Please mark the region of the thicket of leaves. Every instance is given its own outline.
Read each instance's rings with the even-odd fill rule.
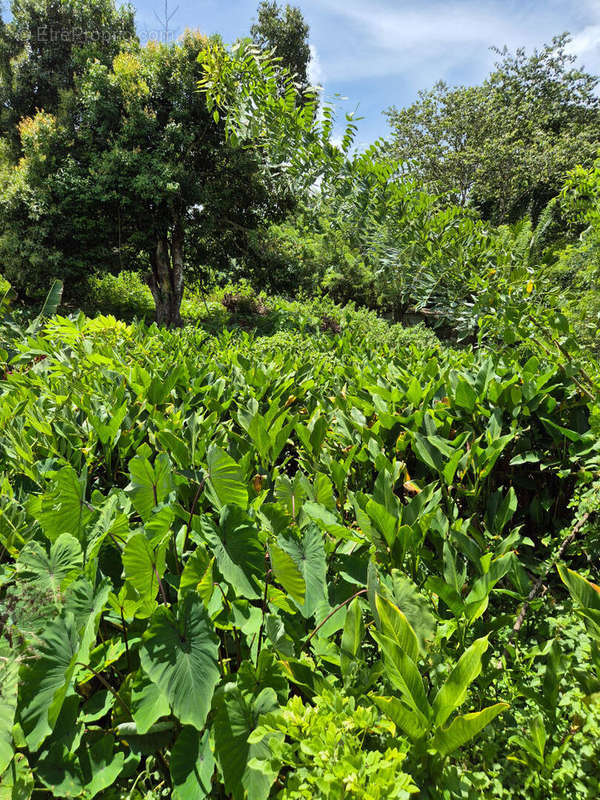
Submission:
[[[102,317],[45,318],[52,304],[25,332],[8,318],[1,329],[0,438],[0,789],[7,798],[28,798],[34,792],[59,797],[290,798],[465,797],[596,797],[598,793],[598,650],[594,640],[595,588],[584,595],[591,612],[578,617],[553,565],[559,554],[570,568],[592,578],[598,538],[592,515],[597,506],[598,406],[560,359],[447,350],[436,344],[374,341],[340,317],[339,331],[265,337],[226,329],[214,337],[194,327],[172,332]],[[518,636],[512,626],[529,596],[532,602]],[[578,518],[586,524],[558,551]]]

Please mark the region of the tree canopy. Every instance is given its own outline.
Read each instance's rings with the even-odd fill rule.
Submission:
[[[386,112],[391,126],[390,150],[404,165],[404,169],[436,193],[447,193],[453,202],[473,206],[495,223],[515,221],[526,212],[536,219],[550,199],[558,195],[568,172],[578,163],[590,164],[600,144],[600,106],[597,94],[598,78],[575,66],[576,59],[568,50],[569,37],[564,34],[553,39],[552,43],[530,55],[522,48],[512,54],[506,49],[496,51],[500,58],[494,70],[480,86],[451,88],[442,82],[419,94],[419,99],[409,107],[401,109],[391,108]]]
[[[251,34],[255,42],[261,47],[267,50],[273,50],[283,66],[294,76],[298,84],[300,97],[304,95],[309,86],[308,69],[311,57],[309,38],[310,29],[299,8],[288,4],[284,7],[279,5],[275,0],[262,0],[257,9],[257,18],[251,29]]]
[[[18,288],[42,288],[56,271],[67,280],[67,293],[72,293],[86,275],[98,270],[116,271],[131,266],[143,268],[155,300],[158,322],[177,326],[185,274],[198,273],[207,262],[214,268],[222,259],[245,257],[248,237],[258,224],[277,219],[293,202],[280,166],[267,167],[268,155],[264,147],[238,147],[227,140],[225,124],[198,86],[205,72],[200,57],[208,45],[208,39],[190,31],[175,47],[150,42],[145,48],[134,43],[119,53],[110,65],[90,59],[76,82],[68,113],[54,114],[42,111],[21,121],[19,129],[23,157],[15,168],[7,167],[0,203],[3,229],[0,245],[6,273]],[[290,80],[289,119],[296,120],[295,90]],[[35,279],[22,269],[24,264],[36,264]],[[274,98],[278,91],[275,81],[265,86]],[[314,116],[303,114],[309,125]],[[217,39],[213,47],[222,48]]]
[[[83,72],[89,59],[109,65],[125,43],[136,39],[133,7],[129,5],[117,6],[113,0],[11,0],[11,21],[2,28],[2,52],[7,54],[9,64],[1,90],[2,94],[3,122],[2,135],[14,134],[16,124],[23,118],[33,116],[39,109],[55,115],[74,87],[76,80]]]

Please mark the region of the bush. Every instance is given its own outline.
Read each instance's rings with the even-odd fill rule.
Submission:
[[[350,247],[341,232],[330,229],[326,220],[321,220],[321,230],[315,231],[297,222],[274,225],[255,234],[251,244],[254,252],[251,268],[254,281],[274,293],[295,296],[301,292],[311,294],[320,288],[324,290],[337,302],[344,303],[353,300],[362,305],[373,306],[376,300],[373,285],[373,274],[361,255]]]
[[[268,313],[268,309],[265,303],[265,294],[257,295],[251,285],[246,281],[242,281],[235,285],[230,284],[222,291],[221,303],[227,311],[233,314],[250,316],[255,315],[264,316]]]
[[[107,274],[91,277],[88,283],[89,288],[84,304],[84,310],[91,315],[98,313],[105,315],[111,314],[118,318],[126,320],[138,319],[151,320],[154,315],[154,302],[150,289],[143,281],[138,272],[124,271],[117,275]]]

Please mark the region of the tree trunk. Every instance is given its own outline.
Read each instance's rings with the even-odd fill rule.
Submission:
[[[150,253],[152,271],[148,278],[148,283],[155,301],[157,325],[170,327],[179,327],[183,325],[180,313],[184,285],[183,272],[183,254],[184,236],[183,227],[180,220],[176,219],[170,233],[166,232],[158,236],[155,248]]]

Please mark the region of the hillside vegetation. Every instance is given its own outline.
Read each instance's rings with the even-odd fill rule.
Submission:
[[[586,572],[595,551],[596,526],[578,526],[595,507],[598,440],[593,426],[599,412],[560,365],[539,357],[524,359],[447,349],[417,329],[384,339],[375,319],[337,309],[336,332],[324,330],[318,310],[288,313],[271,336],[234,329],[213,335],[196,326],[174,333],[105,317],[38,319],[27,333],[6,322],[2,334],[6,368],[1,397],[3,657],[3,789],[9,797],[26,797],[35,787],[60,797],[157,796],[166,791],[176,797],[407,797],[418,790],[422,796],[566,796],[594,797],[598,791],[595,628],[586,629],[556,571],[556,560]],[[595,589],[580,578],[574,589],[580,607],[598,608]],[[514,623],[530,596],[529,609],[518,631]]]
[[[0,33],[0,800],[56,797],[107,800],[357,800],[596,799],[600,794],[600,368],[598,360],[600,201],[597,78],[576,66],[565,35],[536,53],[500,51],[494,72],[478,87],[434,86],[407,109],[389,109],[390,136],[362,151],[355,146],[356,120],[348,114],[341,137],[334,110],[308,82],[309,31],[299,10],[263,1],[250,37],[231,47],[191,31],[172,45],[136,41],[132,11],[107,0],[21,0]],[[109,26],[111,41],[46,49],[32,36],[39,24]]]

